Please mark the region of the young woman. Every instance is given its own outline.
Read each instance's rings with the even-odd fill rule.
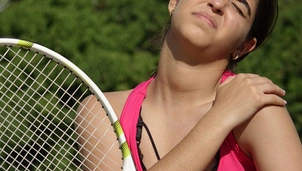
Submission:
[[[286,92],[273,83],[269,79],[252,74],[242,74],[234,75],[231,71],[239,61],[264,42],[271,31],[277,15],[277,0],[169,0],[168,9],[171,15],[171,21],[164,38],[160,54],[157,73],[149,80],[142,83],[133,90],[106,93],[107,97],[113,106],[116,113],[120,114],[120,119],[134,158],[137,170],[182,170],[216,170],[223,171],[228,170],[237,171],[242,170],[295,171],[302,170],[302,152],[301,143],[292,121],[285,107],[286,102],[282,98]],[[85,104],[93,103],[95,99],[86,100]],[[146,124],[152,135],[147,135],[146,128]],[[136,137],[142,129],[142,134],[136,140]],[[83,110],[82,115],[90,115]],[[152,139],[155,145],[151,144]]]

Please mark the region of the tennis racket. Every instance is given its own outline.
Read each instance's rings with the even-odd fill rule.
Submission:
[[[22,40],[4,38],[0,38],[0,170],[69,170],[73,171],[78,170],[136,170],[121,127],[117,117],[105,96],[92,80],[76,66],[68,60],[59,54],[47,48],[37,44]]]
[[[11,0],[0,0],[0,12],[2,12],[6,10],[10,5],[11,4]]]

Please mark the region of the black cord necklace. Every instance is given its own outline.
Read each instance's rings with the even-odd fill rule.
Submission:
[[[143,158],[144,156],[141,151],[139,146],[140,146],[142,135],[142,131],[143,127],[145,128],[150,140],[156,156],[158,161],[159,159],[160,161],[160,157],[156,146],[150,131],[146,124],[144,122],[141,116],[141,112],[142,108],[140,108],[139,116],[137,126],[137,130],[136,137],[137,147],[139,155],[140,162],[144,171],[146,171],[147,170],[143,162]],[[218,168],[220,155],[218,149],[218,151],[215,156],[216,164],[212,169],[212,171],[216,171]]]
[[[145,169],[146,171],[146,168],[143,162],[143,154],[142,154],[139,146],[140,146],[142,135],[142,130],[143,126],[145,128],[150,140],[156,156],[159,161],[160,159],[160,157],[156,146],[150,131],[146,124],[144,122],[141,116],[141,112],[142,108],[140,108],[139,116],[137,125],[137,129],[136,138],[137,146],[139,154],[140,161],[144,171]]]

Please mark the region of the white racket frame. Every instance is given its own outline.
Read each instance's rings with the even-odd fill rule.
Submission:
[[[112,107],[106,97],[94,82],[78,67],[70,61],[58,53],[50,49],[36,43],[24,40],[9,38],[0,38],[0,46],[18,46],[23,48],[30,49],[52,59],[57,62],[65,66],[72,71],[88,85],[90,86],[90,91],[94,93],[95,97],[99,100],[107,114],[113,127],[116,132],[123,158],[123,163],[122,167],[123,171],[134,171],[136,170],[131,153],[129,148],[124,134],[119,121]]]

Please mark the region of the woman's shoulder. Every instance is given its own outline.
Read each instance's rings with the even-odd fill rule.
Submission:
[[[119,117],[123,109],[123,107],[129,95],[132,90],[132,89],[128,90],[119,91],[111,92],[105,92],[104,94],[108,100],[115,112],[118,117]]]
[[[293,122],[288,112],[285,107],[279,106],[268,106],[263,108],[253,117],[248,121],[242,125],[234,129],[234,134],[238,144],[244,153],[253,159],[258,166],[256,166],[262,170],[271,167],[271,168],[286,169],[282,167],[291,165],[293,168],[298,165],[302,166],[297,159],[301,159],[302,155],[301,142],[298,135]],[[287,156],[286,159],[279,156]]]

